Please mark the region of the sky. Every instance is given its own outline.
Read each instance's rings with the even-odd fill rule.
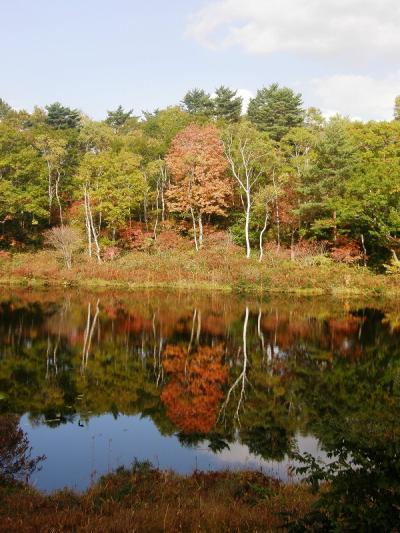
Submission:
[[[17,109],[32,110],[35,105],[44,106],[56,101],[81,110],[96,120],[105,118],[107,111],[121,105],[137,114],[179,103],[190,88],[199,87],[211,93],[222,84],[238,90],[247,101],[258,89],[276,82],[302,93],[305,106],[318,106],[327,116],[339,113],[354,119],[369,120],[392,119],[395,96],[400,94],[400,0],[145,0],[0,0],[1,29],[0,34],[0,96]]]

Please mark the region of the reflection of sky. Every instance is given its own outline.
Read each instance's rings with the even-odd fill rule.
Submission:
[[[287,478],[288,459],[281,462],[265,461],[249,453],[247,446],[236,443],[216,455],[210,450],[205,442],[198,447],[188,448],[181,445],[175,436],[162,436],[152,421],[135,416],[120,416],[115,420],[111,414],[91,418],[85,427],[78,426],[78,422],[61,425],[55,428],[51,428],[45,425],[32,426],[25,415],[21,420],[21,426],[27,433],[34,455],[45,454],[47,458],[42,464],[42,470],[34,474],[31,480],[34,485],[45,490],[55,490],[66,486],[82,490],[89,485],[92,478],[105,473],[121,465],[129,466],[135,457],[141,460],[149,460],[155,465],[163,469],[172,469],[181,473],[188,473],[197,468],[202,470],[234,468],[255,468],[283,479]],[[321,455],[315,438],[298,436],[298,444],[301,452],[307,451],[315,455]]]

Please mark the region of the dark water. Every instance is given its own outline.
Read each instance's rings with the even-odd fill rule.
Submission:
[[[68,486],[84,489],[96,477],[121,465],[129,465],[135,458],[149,460],[160,467],[188,473],[194,469],[258,468],[286,479],[296,450],[325,458],[326,452],[336,448],[342,430],[352,434],[354,443],[365,435],[366,428],[383,422],[391,435],[398,435],[400,380],[400,305],[396,303],[332,300],[325,298],[296,299],[292,297],[260,301],[254,298],[198,293],[146,292],[138,293],[3,292],[0,296],[0,413],[18,413],[21,426],[27,434],[34,453],[47,455],[41,471],[34,474],[31,481],[46,490]]]

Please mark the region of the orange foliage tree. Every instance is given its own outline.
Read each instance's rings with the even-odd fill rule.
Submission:
[[[214,215],[225,216],[232,190],[230,182],[226,175],[227,162],[224,156],[223,147],[218,131],[214,125],[207,125],[203,126],[192,124],[177,134],[172,142],[170,150],[166,158],[166,164],[172,178],[167,197],[169,210],[187,215],[192,217],[195,246],[197,251],[202,245],[203,239],[203,215]]]
[[[168,383],[162,391],[161,398],[167,409],[167,416],[180,430],[187,434],[194,433],[206,434],[213,428],[216,422],[219,404],[223,397],[222,385],[227,381],[228,373],[227,367],[223,362],[224,346],[220,344],[215,346],[198,346],[193,353],[189,354],[186,347],[181,345],[167,345],[163,357],[163,364],[164,370],[169,377]]]

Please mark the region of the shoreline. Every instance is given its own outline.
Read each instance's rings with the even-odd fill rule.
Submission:
[[[172,291],[176,290],[203,291],[238,294],[242,293],[257,294],[265,296],[272,295],[317,296],[344,297],[379,297],[390,298],[400,296],[400,287],[387,289],[378,286],[367,289],[363,287],[311,287],[290,287],[286,286],[269,288],[255,285],[248,285],[244,288],[233,285],[226,285],[204,282],[179,281],[161,282],[140,282],[109,280],[100,278],[74,279],[56,278],[52,279],[11,277],[0,277],[0,287],[14,287],[34,289],[62,288],[91,290],[102,289],[136,291],[158,289]]]

